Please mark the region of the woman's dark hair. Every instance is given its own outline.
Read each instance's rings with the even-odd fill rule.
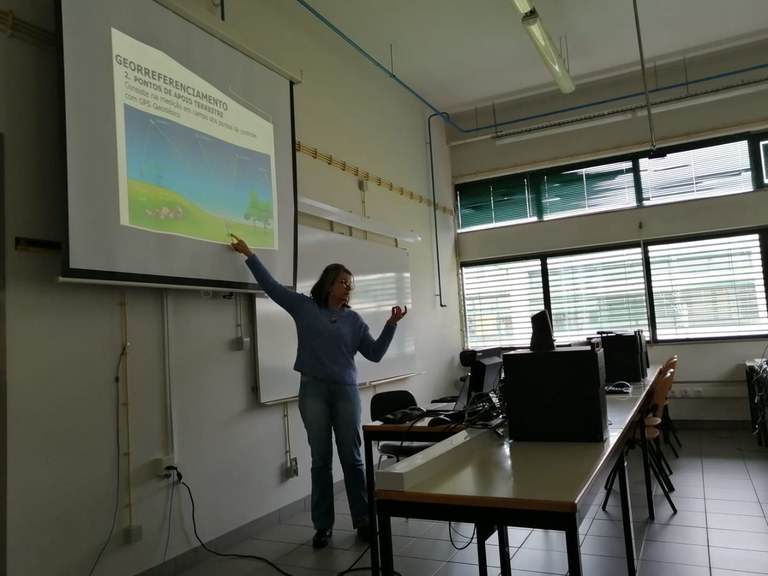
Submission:
[[[327,265],[321,275],[310,291],[311,298],[321,307],[326,308],[328,305],[328,298],[330,289],[340,274],[344,273],[353,276],[350,270],[343,265],[338,263]]]

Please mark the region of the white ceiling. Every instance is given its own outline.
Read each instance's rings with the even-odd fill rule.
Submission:
[[[556,88],[551,77],[522,27],[521,17],[508,0],[298,0],[309,5],[332,24],[353,42],[437,110],[453,113]],[[646,67],[768,38],[768,0],[636,0]],[[639,69],[640,60],[633,0],[532,0],[554,43],[566,45],[570,72],[577,86],[591,80]]]

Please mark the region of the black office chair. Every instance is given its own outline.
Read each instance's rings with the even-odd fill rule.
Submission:
[[[409,390],[393,390],[373,394],[370,405],[371,419],[379,421],[388,414],[418,406],[415,398]],[[416,442],[405,441],[401,442],[380,442],[377,447],[379,453],[378,468],[385,457],[393,457],[397,461],[417,453],[432,445],[432,442]]]

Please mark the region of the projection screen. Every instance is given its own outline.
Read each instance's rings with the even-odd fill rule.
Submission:
[[[239,256],[231,253],[230,233],[245,239],[281,283],[295,287],[296,246],[296,205],[292,81],[152,0],[60,0],[60,13],[67,164],[67,236],[62,274],[64,280],[248,290],[259,289]]]

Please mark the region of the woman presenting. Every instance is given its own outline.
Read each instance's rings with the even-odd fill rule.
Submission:
[[[367,542],[370,538],[365,472],[361,454],[361,406],[354,355],[359,351],[367,360],[379,362],[386,352],[394,335],[397,323],[407,314],[407,307],[393,306],[390,316],[378,338],[373,338],[366,323],[349,305],[350,296],[355,287],[352,273],[342,264],[328,264],[312,288],[309,296],[292,291],[276,281],[243,240],[233,235],[232,248],[246,257],[246,263],[256,280],[267,295],[291,315],[296,325],[298,341],[294,370],[300,373],[299,410],[307,433],[311,454],[311,514],[314,527],[313,547],[324,548],[331,537],[334,520],[334,504],[332,466],[332,435],[335,436],[336,447],[342,467],[347,497],[353,524],[359,536]]]

